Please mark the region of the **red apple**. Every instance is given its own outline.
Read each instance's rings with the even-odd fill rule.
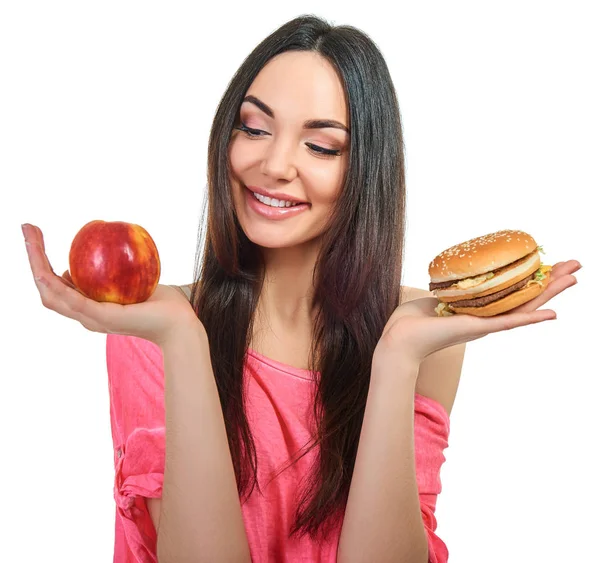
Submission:
[[[111,302],[125,305],[142,302],[148,299],[156,289],[160,276],[161,266],[157,247],[148,232],[141,226],[125,222],[107,222],[100,220],[94,220],[83,226],[72,241],[69,257],[70,275],[74,284],[84,295],[98,302]]]

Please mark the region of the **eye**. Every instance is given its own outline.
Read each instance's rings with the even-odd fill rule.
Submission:
[[[260,130],[248,128],[244,123],[241,123],[241,126],[234,128],[243,132],[248,136],[251,137],[255,137],[262,136],[261,133],[265,133],[266,132]]]
[[[341,155],[341,151],[334,149],[326,149],[309,143],[305,143],[312,151],[322,155],[329,156],[339,156]]]
[[[313,152],[320,156],[330,157],[341,156],[341,151],[336,149],[327,149],[310,143],[306,143],[306,146]],[[240,130],[250,138],[256,138],[269,134],[264,131],[256,129],[249,128],[242,122],[240,126],[234,128]]]

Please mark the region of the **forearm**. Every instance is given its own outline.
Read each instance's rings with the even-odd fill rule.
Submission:
[[[227,440],[224,421],[211,363],[207,336],[200,322],[182,329],[178,336],[162,346],[165,377],[166,457],[157,546],[159,563],[186,562],[249,562],[250,558],[232,462]]]
[[[413,363],[394,364],[383,362],[374,362],[359,446],[338,548],[338,559],[339,563],[369,562],[376,561],[381,562],[426,563],[428,559],[428,544],[421,513],[415,469],[414,436],[414,397],[418,366]]]

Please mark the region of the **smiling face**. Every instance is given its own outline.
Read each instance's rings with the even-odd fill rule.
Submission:
[[[344,91],[333,66],[319,55],[309,52],[286,52],[270,60],[260,72],[246,93],[232,137],[229,150],[232,194],[238,220],[247,237],[257,245],[267,248],[279,248],[300,245],[317,240],[323,230],[341,190],[348,162],[350,135],[343,129],[349,127]],[[247,187],[252,187],[268,196],[292,199],[307,203],[294,208],[286,207],[275,209],[259,202]]]

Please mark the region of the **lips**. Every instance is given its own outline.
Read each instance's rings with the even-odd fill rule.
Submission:
[[[285,201],[289,201],[292,203],[304,204],[311,205],[307,202],[299,199],[291,195],[277,192],[273,192],[259,187],[253,186],[245,186],[250,192],[274,199]]]
[[[282,220],[296,216],[310,209],[310,204],[306,203],[300,203],[296,205],[287,207],[273,207],[260,202],[255,196],[250,189],[245,189],[245,197],[247,205],[253,212],[262,217],[269,220],[276,221]]]

